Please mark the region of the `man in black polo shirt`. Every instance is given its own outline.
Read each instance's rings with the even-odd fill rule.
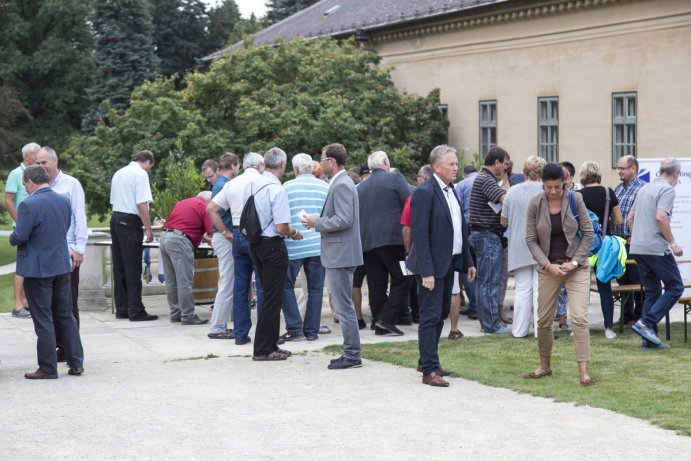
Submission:
[[[501,205],[506,193],[498,183],[498,178],[507,170],[509,159],[507,152],[496,145],[488,153],[485,158],[484,166],[473,182],[470,200],[470,242],[475,250],[477,258],[476,266],[477,270],[476,283],[477,308],[480,317],[481,327],[485,333],[496,334],[507,334],[511,332],[510,328],[500,321],[498,306],[504,301],[498,299],[502,280],[502,262],[503,248],[502,244],[503,232],[500,222]]]

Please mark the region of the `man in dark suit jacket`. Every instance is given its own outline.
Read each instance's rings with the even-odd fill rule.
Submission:
[[[24,288],[31,311],[37,337],[37,352],[39,368],[34,372],[25,374],[26,379],[57,379],[57,362],[56,341],[53,319],[53,313],[63,334],[63,341],[70,375],[80,375],[83,371],[83,350],[75,318],[72,313],[70,272],[73,270],[66,237],[71,221],[71,207],[68,198],[54,192],[48,185],[48,173],[39,165],[26,168],[23,174],[23,181],[30,196],[19,205],[17,212],[17,226],[10,236],[11,245],[18,246],[16,274],[24,277]]]
[[[360,230],[369,294],[370,307],[372,311],[373,321],[377,334],[403,335],[402,331],[395,326],[400,319],[412,325],[412,320],[407,304],[412,279],[401,272],[400,263],[405,257],[400,220],[403,207],[410,193],[409,186],[401,174],[389,173],[390,167],[388,155],[380,150],[368,156],[368,164],[372,173],[368,180],[359,184],[357,189],[360,205]],[[391,283],[387,297],[387,289],[390,277]]]
[[[412,223],[412,245],[407,262],[408,268],[415,274],[418,285],[420,306],[420,319],[418,332],[420,356],[418,370],[423,372],[422,383],[445,388],[450,384],[442,377],[453,373],[440,367],[438,352],[438,345],[445,318],[449,314],[454,271],[467,272],[468,279],[472,281],[475,276],[475,270],[469,250],[467,229],[459,201],[454,191],[453,182],[458,172],[458,159],[456,149],[446,145],[439,145],[432,150],[429,160],[435,175],[417,188],[411,199]]]

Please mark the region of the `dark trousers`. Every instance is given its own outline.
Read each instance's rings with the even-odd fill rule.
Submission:
[[[412,318],[415,322],[419,321],[419,305],[418,288],[416,283],[414,277],[411,277],[412,281],[409,294],[409,304]]]
[[[410,317],[408,306],[408,296],[412,282],[411,278],[403,275],[399,262],[405,259],[405,252],[403,246],[390,245],[377,248],[364,252],[364,262],[369,292],[369,300],[374,322],[380,320],[390,324],[395,325],[400,317]],[[389,283],[389,276],[391,280],[388,296],[387,295],[387,287]]]
[[[70,275],[71,295],[71,310],[76,322],[78,328],[79,328],[80,322],[78,304],[79,271],[81,267],[77,266],[73,270]],[[60,354],[64,353],[64,344],[62,332],[58,326],[57,312],[53,311],[53,324],[55,328],[56,346]]]
[[[72,367],[83,367],[83,351],[78,329],[71,307],[70,273],[57,276],[41,278],[24,277],[24,288],[32,315],[37,341],[37,357],[39,369],[48,374],[57,375],[57,359],[55,330],[59,329],[62,333],[66,356],[68,365]],[[57,325],[53,326],[53,314],[57,320]]]
[[[110,226],[112,241],[111,255],[113,271],[113,292],[117,314],[124,316],[135,317],[145,312],[144,306],[141,299],[142,287],[142,276],[143,232],[141,219],[136,215],[114,212],[111,219]]]
[[[450,312],[451,296],[453,285],[454,270],[452,266],[443,278],[436,278],[433,290],[429,290],[422,286],[422,280],[421,276],[416,276],[420,304],[419,311],[420,316],[418,330],[419,351],[420,355],[419,362],[424,373],[435,372],[440,366],[438,351],[438,345],[445,319]]]
[[[657,333],[657,325],[675,305],[683,293],[684,285],[676,260],[672,254],[668,253],[662,256],[650,255],[633,255],[638,267],[645,296],[643,315],[640,320],[646,325],[653,328]],[[664,292],[661,286],[661,281],[664,286]]]
[[[624,318],[626,322],[636,321],[642,317],[643,309],[643,293],[639,291],[631,294],[627,299],[625,306],[623,306],[624,312]],[[635,264],[627,264],[625,273],[617,281],[620,285],[627,284],[640,284],[640,276],[638,268]],[[627,243],[626,248],[627,254],[629,254],[629,245]]]
[[[276,350],[279,336],[281,307],[283,302],[283,291],[289,262],[286,248],[282,238],[263,238],[256,244],[250,244],[250,255],[255,266],[263,289],[263,297],[261,306],[258,310],[254,346],[254,356],[267,355]]]

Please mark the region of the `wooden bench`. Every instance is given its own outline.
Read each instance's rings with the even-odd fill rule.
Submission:
[[[620,304],[620,308],[619,331],[621,334],[624,330],[625,318],[625,306],[630,296],[636,293],[639,293],[643,292],[641,284],[629,284],[621,285],[611,284],[611,288],[615,304],[618,301]]]

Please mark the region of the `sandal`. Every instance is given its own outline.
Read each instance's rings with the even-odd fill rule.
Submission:
[[[326,325],[321,325],[318,331],[319,334],[327,334],[331,333],[331,332],[330,328]]]
[[[448,339],[451,340],[455,340],[463,338],[464,335],[463,334],[460,330],[451,330],[448,336]]]
[[[589,378],[585,380],[580,380],[580,384],[585,387],[589,387],[593,386],[597,384],[595,380],[591,378]]]
[[[525,376],[526,379],[539,379],[545,377],[549,377],[553,374],[551,369],[540,373],[532,372],[531,372],[526,375]]]
[[[289,357],[286,353],[278,352],[281,350],[279,349],[266,355],[253,355],[252,358],[253,361],[278,361],[285,360]],[[286,350],[282,352],[287,352]]]

